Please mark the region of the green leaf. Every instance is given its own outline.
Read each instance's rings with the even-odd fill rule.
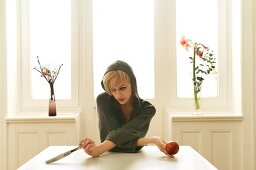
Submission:
[[[205,80],[201,77],[197,77],[197,80],[201,81]]]

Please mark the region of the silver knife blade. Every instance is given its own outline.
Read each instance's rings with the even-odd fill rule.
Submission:
[[[59,160],[69,155],[73,152],[77,151],[77,150],[81,149],[80,145],[79,147],[77,147],[71,150],[58,155],[50,159],[45,162],[46,164],[50,164],[51,163]]]

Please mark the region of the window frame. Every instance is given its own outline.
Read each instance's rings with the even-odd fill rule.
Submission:
[[[17,71],[16,75],[17,81],[17,99],[11,96],[8,97],[13,99],[11,101],[17,100],[16,104],[17,104],[16,112],[19,114],[23,114],[29,112],[44,112],[49,107],[46,107],[50,101],[46,100],[38,100],[32,99],[31,81],[31,74],[33,70],[32,68],[32,64],[30,60],[29,49],[30,48],[29,43],[29,0],[18,0],[17,3],[17,64]],[[71,76],[71,100],[57,100],[57,112],[61,112],[61,114],[77,111],[78,105],[78,67],[75,66],[78,64],[78,11],[78,0],[72,0],[71,3],[71,28]],[[24,73],[30,73],[28,74],[22,74]],[[7,90],[10,91],[11,89]]]
[[[202,104],[201,111],[205,113],[230,113],[233,111],[231,107],[232,103],[232,94],[236,92],[232,90],[232,55],[232,39],[231,35],[232,31],[231,22],[232,14],[231,16],[232,9],[230,0],[218,0],[219,6],[219,55],[219,60],[217,61],[219,65],[217,72],[218,72],[218,93],[217,97],[209,98],[202,98]],[[194,106],[192,98],[177,98],[177,86],[176,82],[177,78],[176,65],[176,40],[175,29],[175,14],[175,2],[171,0],[169,7],[173,9],[169,9],[169,21],[174,21],[169,24],[172,29],[169,29],[168,37],[169,39],[169,55],[171,59],[171,68],[169,72],[173,74],[170,81],[175,83],[170,84],[172,85],[170,94],[169,98],[170,102],[170,106],[169,110],[172,112],[194,112]]]

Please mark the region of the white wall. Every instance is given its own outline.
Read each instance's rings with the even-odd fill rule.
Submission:
[[[255,98],[254,93],[255,89],[254,80],[255,76],[254,63],[254,36],[255,28],[253,27],[254,17],[254,6],[255,0],[241,0],[242,8],[242,36],[241,40],[242,48],[242,87],[242,103],[243,125],[243,169],[251,169],[251,170],[255,169],[254,164],[255,149],[254,140],[254,128],[255,124],[254,113]]]
[[[6,62],[5,51],[5,38],[4,34],[5,30],[4,23],[4,11],[5,13],[4,6],[4,0],[0,0],[0,153],[3,153],[1,154],[0,155],[0,169],[6,169],[5,166],[6,159],[5,152],[5,128],[4,118],[6,110],[6,87],[5,83],[6,77],[6,72],[5,67],[6,69],[5,60]]]
[[[254,90],[255,88],[256,90],[256,70],[255,66],[256,68],[256,58],[255,60],[256,56],[256,33],[254,30],[254,75],[255,73],[254,78]],[[256,91],[255,90],[254,97],[254,130],[255,128],[256,129]],[[256,130],[255,131],[254,134],[254,149],[255,147],[254,152],[254,167],[256,167]],[[255,31],[256,27],[256,3],[254,0],[254,27],[253,27]]]

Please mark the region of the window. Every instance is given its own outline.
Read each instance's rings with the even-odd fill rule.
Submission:
[[[56,98],[57,100],[64,99],[71,99],[71,32],[71,0],[33,0],[29,2],[29,36],[29,49],[28,54],[29,54],[32,67],[38,67],[37,56],[39,56],[41,64],[46,66],[53,67],[63,64],[57,79],[54,84],[55,88]],[[32,82],[32,99],[49,99],[49,84],[42,78],[38,72],[32,70],[31,84]],[[55,10],[58,9],[58,12]]]
[[[57,104],[60,112],[76,110],[86,108],[88,113],[93,113],[95,96],[102,92],[101,81],[107,66],[116,60],[124,60],[132,66],[137,78],[138,88],[140,96],[151,101],[160,113],[175,112],[193,112],[193,100],[191,100],[191,77],[186,69],[190,67],[186,60],[181,61],[183,56],[179,40],[183,35],[195,41],[199,41],[213,49],[217,58],[218,68],[218,76],[206,81],[211,81],[212,86],[204,89],[202,109],[211,112],[232,112],[234,108],[238,110],[241,103],[240,84],[240,22],[239,0],[210,0],[206,2],[202,0],[173,0],[165,1],[143,0],[26,0],[20,1],[6,0],[7,24],[8,94],[8,112],[22,112],[45,111],[47,108],[49,93],[48,83],[32,68],[37,65],[36,56],[40,57],[41,64],[64,64],[55,85]],[[17,110],[12,110],[13,104],[17,105]],[[162,120],[160,115],[157,120]]]
[[[202,0],[177,0],[176,3],[176,21],[177,55],[176,53],[177,61],[177,96],[185,98],[188,97],[192,97],[192,86],[192,77],[191,73],[192,69],[192,65],[188,57],[192,55],[191,53],[188,54],[181,46],[179,42],[182,36],[190,39],[194,42],[202,43],[203,44],[210,48],[210,50],[214,50],[214,56],[218,61],[218,46],[219,42],[218,13],[218,1],[214,0],[210,0],[206,1]],[[208,75],[205,79],[203,83],[201,93],[202,97],[218,97],[217,76]]]
[[[94,95],[97,96],[102,90],[100,83],[108,65],[117,60],[123,60],[130,64],[132,67],[137,79],[138,89],[139,95],[144,98],[154,98],[154,55],[154,4],[153,0],[93,0],[93,46],[94,76]]]
[[[240,26],[240,11],[237,6],[240,2],[236,0],[231,3],[227,0],[223,1],[219,0],[211,0],[206,2],[202,0],[196,0],[192,1],[186,0],[180,0],[175,2],[175,15],[175,21],[170,21],[175,27],[176,38],[171,38],[171,45],[173,45],[175,40],[175,51],[171,51],[171,56],[176,56],[176,58],[172,60],[172,65],[176,70],[172,81],[178,83],[171,88],[171,94],[170,98],[171,106],[170,110],[183,112],[184,111],[189,111],[193,110],[192,89],[190,70],[191,70],[191,66],[186,56],[184,49],[181,48],[180,41],[181,37],[185,36],[195,42],[199,42],[205,44],[214,50],[214,54],[217,60],[217,77],[207,77],[208,79],[203,82],[202,93],[202,110],[206,112],[217,113],[230,112],[234,111],[232,103],[236,103],[240,106],[239,102],[235,102],[236,97],[240,96],[240,78],[234,78],[234,74],[240,71],[239,61],[240,59],[239,51],[240,47],[236,39],[239,39],[240,35],[240,30],[238,29]]]
[[[69,0],[30,0],[32,1],[25,0],[19,1],[11,0],[6,2],[7,30],[7,42],[8,84],[8,113],[33,112],[38,112],[47,110],[47,106],[50,93],[50,88],[48,83],[42,76],[32,68],[38,67],[37,58],[38,55],[42,66],[54,67],[58,65],[63,64],[58,77],[54,85],[56,98],[58,101],[58,111],[61,112],[76,110],[78,97],[77,92],[77,67],[73,67],[77,64],[77,47],[76,43],[77,35],[77,24],[71,24],[77,17],[77,2]],[[17,108],[13,109],[13,102]]]

